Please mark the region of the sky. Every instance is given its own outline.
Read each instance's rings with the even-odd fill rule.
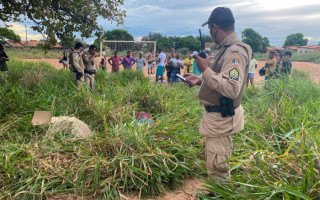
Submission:
[[[308,44],[318,44],[320,41],[320,0],[223,0],[207,1],[201,0],[125,0],[124,5],[122,9],[126,10],[126,16],[124,24],[118,27],[109,21],[98,18],[98,22],[106,30],[111,30],[117,28],[125,29],[134,36],[135,40],[139,40],[142,36],[146,36],[150,32],[158,32],[166,36],[185,36],[190,35],[197,36],[202,23],[206,22],[215,7],[222,6],[229,7],[232,11],[236,20],[235,27],[239,38],[241,38],[241,32],[246,28],[252,28],[264,37],[268,38],[271,46],[282,46],[287,36],[294,33],[303,33],[305,37],[309,39]],[[12,29],[17,33],[25,40],[25,31],[24,24],[12,23]],[[28,39],[41,39],[42,35],[28,28]],[[208,27],[202,27],[203,34],[209,34]],[[95,38],[88,38],[84,40],[88,43],[92,43]],[[33,24],[27,24],[29,27]]]

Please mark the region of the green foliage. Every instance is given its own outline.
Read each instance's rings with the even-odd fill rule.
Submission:
[[[177,49],[184,48],[188,48],[190,52],[191,51],[196,51],[200,50],[200,43],[195,37],[191,36],[187,36],[185,37],[181,37],[179,41],[175,44],[175,48]]]
[[[268,38],[264,37],[263,39],[261,35],[252,29],[250,28],[246,28],[242,33],[242,41],[247,44],[251,46],[253,52],[266,52],[266,47],[270,46]]]
[[[98,17],[107,20],[114,21],[118,24],[122,24],[125,16],[125,11],[121,10],[120,7],[124,2],[123,0],[113,1],[95,1],[79,0],[75,1],[63,0],[55,0],[57,1],[45,0],[34,1],[28,0],[23,0],[19,1],[0,1],[0,20],[6,23],[11,22],[21,21],[21,15],[35,23],[35,26],[30,27],[35,31],[37,31],[47,36],[46,39],[46,48],[50,48],[50,45],[55,45],[57,42],[56,37],[61,38],[72,38],[74,32],[80,32],[82,37],[88,38],[94,34],[99,38],[101,38],[102,28],[97,21]]]
[[[8,40],[14,42],[20,42],[21,40],[20,36],[15,34],[14,31],[9,29],[5,27],[0,27],[0,43],[3,44],[4,44],[6,40]]]
[[[307,45],[308,41],[308,39],[304,39],[304,35],[301,33],[294,33],[296,34],[292,34],[288,36],[287,36],[283,46],[284,48],[288,46],[302,46]]]
[[[179,49],[175,52],[179,52],[185,56],[188,54],[189,50],[188,48],[183,48]]]
[[[202,35],[202,38],[203,42],[214,42],[211,37],[210,35]],[[199,36],[195,37],[198,38],[196,39],[200,41],[200,37]]]
[[[156,41],[160,38],[164,36],[160,33],[156,33],[150,32],[149,31],[148,36],[146,36],[142,37],[141,41]]]
[[[173,189],[182,183],[185,178],[198,171],[198,166],[203,166],[203,140],[197,131],[203,108],[197,102],[197,89],[191,89],[181,83],[171,87],[164,85],[155,85],[139,71],[125,71],[109,75],[101,71],[96,76],[96,88],[92,94],[87,87],[78,89],[73,85],[70,72],[62,70],[57,70],[45,63],[35,63],[12,60],[8,64],[8,79],[0,81],[0,199],[43,199],[61,194],[73,194],[81,196],[85,199],[119,199],[119,193],[125,194],[131,192],[142,197],[158,195],[166,189]],[[53,129],[46,126],[32,126],[31,121],[34,110],[51,110],[54,116],[74,116],[87,123],[95,133],[87,139],[75,138],[67,127],[59,129]],[[139,123],[135,116],[135,111],[146,111],[152,114],[154,122],[151,126]]]
[[[111,40],[128,41],[133,41],[134,39],[134,38],[128,31],[121,29],[114,29],[110,31],[110,30],[104,32],[102,38],[104,40]],[[100,40],[99,38],[95,40],[93,44],[96,45],[99,50],[100,50]],[[118,47],[117,49],[119,49]]]
[[[216,192],[222,199],[235,199],[239,200],[254,199],[260,200],[265,199],[319,199],[320,195],[319,191],[320,171],[319,159],[320,131],[319,127],[320,115],[320,111],[318,103],[320,96],[320,87],[312,82],[306,73],[294,70],[292,76],[289,80],[274,80],[268,88],[249,88],[245,93],[242,105],[245,109],[245,129],[234,136],[234,151],[231,160],[231,171],[232,175],[231,182],[228,182],[224,185],[220,185],[212,181],[207,181],[208,185],[208,190]]]
[[[157,49],[161,49],[165,51],[169,51],[172,48],[174,48],[174,43],[172,39],[167,37],[162,37],[158,39],[157,42]]]

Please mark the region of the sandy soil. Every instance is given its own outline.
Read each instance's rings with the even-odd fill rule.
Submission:
[[[304,70],[309,72],[312,79],[314,81],[317,83],[320,83],[320,64],[311,63],[307,62],[293,62],[293,68],[296,69]],[[264,85],[264,77],[259,76],[258,71],[260,68],[264,66],[265,62],[266,61],[258,61],[258,67],[255,73],[255,84],[258,85]],[[24,59],[27,61],[37,61],[35,62],[45,61],[51,64],[57,68],[58,69],[62,69],[63,65],[57,61],[59,60],[57,59]],[[154,74],[148,74],[148,70],[145,66],[144,71],[145,75],[153,79],[155,79],[155,67],[153,70]],[[108,63],[108,72],[111,72],[111,67]],[[97,58],[97,62],[101,59]],[[135,69],[135,65],[133,68]],[[166,79],[166,74],[165,77]]]

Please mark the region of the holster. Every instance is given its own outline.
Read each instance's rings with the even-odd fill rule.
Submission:
[[[91,75],[96,73],[96,71],[94,70],[86,70],[85,68],[84,72]]]
[[[223,97],[220,98],[221,113],[222,117],[232,116],[235,115],[235,106],[233,104],[233,100],[229,98],[223,96]]]

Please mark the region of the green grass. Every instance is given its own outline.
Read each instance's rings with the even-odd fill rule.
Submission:
[[[162,194],[165,188],[174,188],[182,183],[184,179],[191,176],[201,164],[201,158],[203,154],[203,141],[198,133],[198,126],[202,111],[196,99],[196,90],[191,90],[182,84],[174,87],[153,85],[143,74],[135,71],[125,71],[118,74],[108,75],[102,72],[97,73],[96,91],[92,94],[87,88],[76,89],[72,83],[70,72],[58,71],[45,63],[36,63],[16,61],[11,61],[7,63],[10,70],[8,82],[1,80],[0,100],[0,199],[37,199],[61,193],[73,193],[80,196],[94,194],[94,198],[116,199],[120,193],[132,192],[142,197]],[[76,139],[66,130],[57,130],[54,134],[45,126],[40,127],[31,125],[31,120],[34,110],[51,110],[54,116],[73,115],[87,123],[95,133],[90,139]],[[150,112],[153,116],[155,123],[150,127],[138,124],[134,112],[140,110]]]
[[[204,162],[204,141],[197,131],[203,111],[197,100],[197,88],[189,88],[182,84],[178,84],[171,87],[166,85],[155,85],[140,72],[126,71],[109,75],[100,71],[96,77],[97,83],[93,94],[85,87],[78,89],[72,84],[70,73],[62,70],[58,71],[46,63],[36,63],[13,60],[7,63],[9,68],[8,81],[0,79],[0,199],[39,199],[61,194],[74,194],[83,198],[106,199],[119,199],[119,194],[133,193],[142,197],[156,196],[167,190],[177,188],[187,178],[196,174],[204,174],[201,169],[205,167]],[[320,109],[319,105],[320,93],[319,86],[311,82],[307,74],[294,70],[290,81],[274,81],[269,88],[250,88],[246,90],[243,100],[243,106],[245,110],[245,129],[234,137],[234,150],[231,160],[232,180],[223,186],[206,180],[208,190],[213,191],[226,199],[320,199],[320,188],[319,159]],[[74,116],[87,123],[94,132],[93,136],[86,139],[75,138],[66,127],[60,130],[51,130],[46,126],[32,126],[31,121],[34,110],[51,110],[54,116]],[[155,122],[152,126],[138,124],[134,112],[143,110],[151,113]]]
[[[9,58],[14,59],[61,59],[63,55],[62,51],[60,52],[53,51],[49,51],[45,54],[44,50],[40,48],[25,48],[23,49],[5,49],[5,51],[7,54]]]
[[[243,102],[245,110],[245,129],[235,136],[233,157],[231,158],[233,175],[231,181],[224,186],[208,181],[208,189],[217,193],[222,197],[229,199],[320,199],[320,167],[319,163],[320,115],[319,101],[320,97],[320,90],[319,86],[311,82],[306,73],[295,71],[294,70],[290,81],[274,81],[268,89],[261,89],[251,88],[246,91]]]
[[[313,52],[305,54],[300,54],[293,52],[292,52],[293,54],[291,58],[292,61],[303,62],[311,62],[320,64],[320,52]],[[254,57],[258,60],[268,60],[268,54],[264,54],[257,52],[259,53],[254,53]]]

